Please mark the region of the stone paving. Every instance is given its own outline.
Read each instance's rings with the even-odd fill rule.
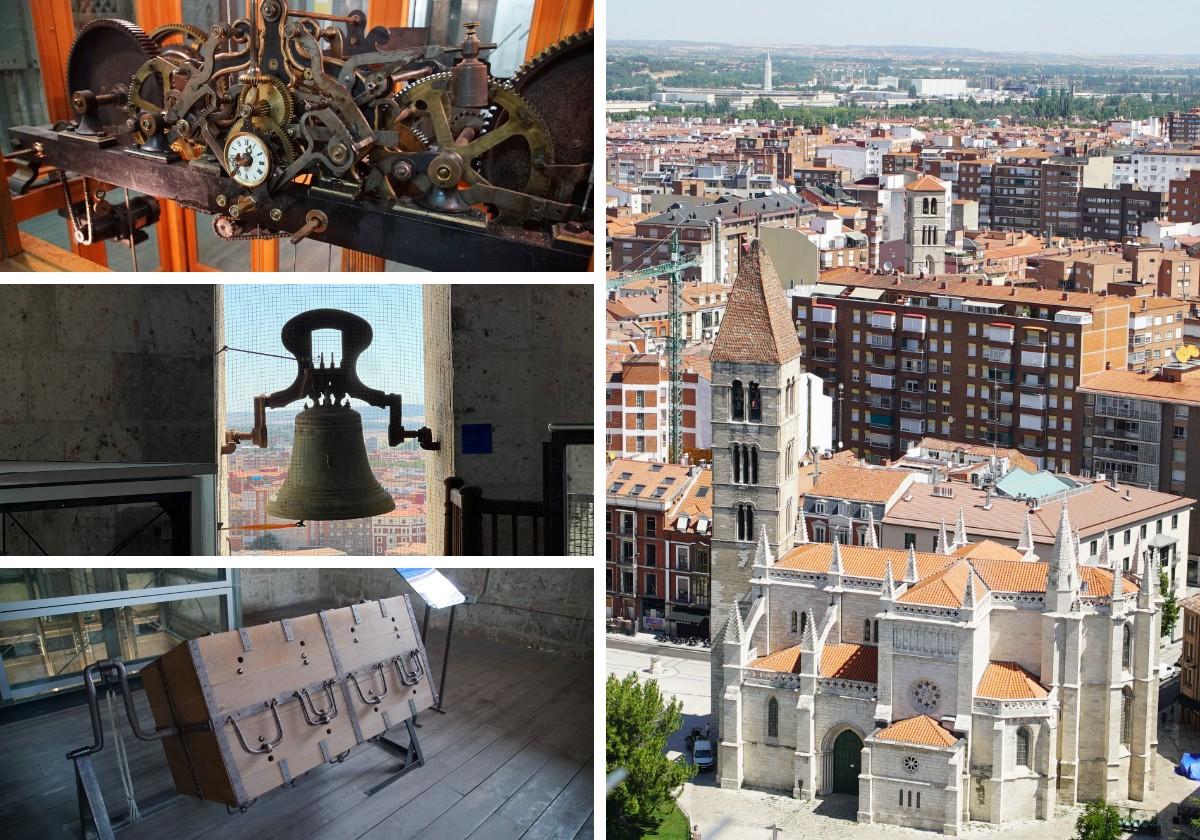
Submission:
[[[679,800],[682,809],[700,829],[703,840],[849,840],[877,838],[882,835],[930,838],[931,832],[886,825],[861,825],[856,822],[856,799],[848,796],[829,796],[817,802],[802,802],[785,795],[752,790],[730,791],[716,787],[714,773],[700,774],[684,788]],[[636,671],[641,679],[657,679],[664,692],[682,700],[685,725],[669,742],[669,749],[685,752],[684,737],[693,725],[703,727],[708,719],[709,664],[707,650],[654,645],[652,637],[621,637],[609,635],[606,656],[607,672],[620,677]],[[1174,774],[1174,767],[1182,752],[1200,752],[1200,733],[1182,729],[1172,721],[1160,727],[1155,787],[1151,802],[1128,804],[1138,809],[1158,809],[1163,838],[1184,837],[1180,828],[1171,823],[1175,803],[1200,788],[1200,784]],[[1003,833],[1003,840],[1067,840],[1074,836],[1074,821],[1080,809],[1060,808],[1052,821],[1027,820],[1000,825],[974,822],[967,824],[961,836],[978,839]],[[652,673],[650,657],[658,657]]]

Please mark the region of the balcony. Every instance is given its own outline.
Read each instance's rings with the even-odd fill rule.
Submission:
[[[1002,391],[998,391],[995,397],[996,404],[1003,406],[1012,406],[1014,403],[1014,396],[1012,392]]]
[[[926,412],[925,400],[902,399],[900,405],[900,410],[904,412],[913,413],[924,415]]]
[[[1136,408],[1132,402],[1127,406],[1123,406],[1100,395],[1097,400],[1094,409],[1094,414],[1098,416],[1158,422],[1160,417],[1157,407],[1151,408]]]
[[[1047,406],[1047,396],[1044,394],[1036,394],[1022,393],[1020,397],[1020,407],[1039,410],[1045,410]]]
[[[876,395],[872,395],[868,397],[868,405],[873,408],[884,409],[890,410],[892,406],[892,399],[888,397]]]
[[[925,346],[923,342],[917,339],[905,338],[901,340],[900,351],[906,353],[919,353],[923,354],[925,351]]]
[[[1010,349],[996,348],[985,348],[984,353],[984,358],[988,361],[994,363],[1011,364],[1012,358],[1012,353]]]
[[[815,329],[812,336],[811,341],[818,343],[836,343],[837,339],[837,335],[836,330],[828,329]]]
[[[889,414],[872,413],[867,413],[867,421],[869,426],[876,428],[891,429],[893,424],[893,417]]]
[[[1045,431],[1045,418],[1041,416],[1022,413],[1019,417],[1018,427],[1026,430],[1041,431]]]
[[[913,315],[905,315],[902,319],[902,329],[906,332],[914,332],[925,336],[927,325],[927,319],[925,316]]]
[[[1048,359],[1048,354],[1044,349],[1040,350],[1025,350],[1023,349],[1021,353],[1021,361],[1022,365],[1036,367],[1046,367]]]
[[[1013,325],[1003,324],[990,324],[986,326],[985,338],[989,341],[999,343],[1011,344],[1014,339],[1014,335],[1015,331]]]
[[[900,418],[900,431],[903,433],[917,434],[924,435],[926,430],[925,424],[924,420],[920,420],[909,418]]]
[[[887,357],[877,358],[873,357],[867,363],[869,367],[879,370],[890,371],[894,371],[898,368],[894,357]]]
[[[823,323],[832,324],[836,322],[836,310],[834,306],[829,304],[821,304],[813,303],[811,310],[811,315],[810,320],[816,323]]]
[[[868,432],[865,436],[867,445],[873,447],[890,449],[893,445],[893,437],[890,435],[884,435],[872,432]]]
[[[1011,384],[1015,381],[1011,370],[1005,370],[989,369],[987,378],[989,382],[994,383]]]
[[[892,336],[874,335],[870,334],[866,337],[868,346],[874,348],[890,350],[894,348],[894,340]]]
[[[895,386],[895,376],[883,374],[869,373],[867,379],[867,387],[884,390],[894,390]]]
[[[1039,378],[1023,378],[1020,383],[1021,389],[1038,390],[1042,390],[1047,387],[1047,383]]]
[[[874,311],[868,315],[868,325],[871,329],[894,330],[896,325],[896,317],[895,313],[882,311]]]
[[[1101,447],[1093,450],[1096,457],[1102,457],[1117,461],[1128,463],[1153,463],[1149,460],[1149,456],[1143,457],[1138,450]]]
[[[825,348],[818,348],[814,350],[812,358],[815,360],[829,362],[837,362],[837,355],[836,350]]]

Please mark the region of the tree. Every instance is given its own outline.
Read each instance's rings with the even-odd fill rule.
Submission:
[[[267,532],[253,540],[246,546],[250,550],[282,550],[283,546],[280,540],[274,534]]]
[[[1159,576],[1160,592],[1166,593],[1161,612],[1161,636],[1169,636],[1178,620],[1180,609],[1174,593],[1170,588],[1168,577],[1165,571],[1160,571]]]
[[[1118,840],[1122,834],[1119,811],[1116,807],[1108,804],[1103,799],[1086,803],[1084,812],[1076,819],[1076,840]]]
[[[609,675],[606,685],[606,774],[623,771],[624,779],[609,792],[607,806],[607,834],[613,838],[641,837],[655,827],[661,809],[673,799],[681,785],[696,772],[691,764],[669,760],[665,753],[668,737],[682,726],[681,703],[677,700],[666,701],[655,680],[639,681],[635,673],[620,681]]]

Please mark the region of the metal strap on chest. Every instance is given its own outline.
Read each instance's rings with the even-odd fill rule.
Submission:
[[[287,619],[282,619],[280,623],[286,641],[290,642],[294,641],[294,633],[290,621]]]
[[[250,652],[252,649],[252,645],[249,633],[246,628],[240,628],[238,632],[244,652]]]

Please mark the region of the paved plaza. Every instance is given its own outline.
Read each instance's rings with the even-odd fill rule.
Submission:
[[[698,774],[680,796],[680,805],[693,823],[699,825],[703,840],[787,840],[867,839],[885,836],[932,837],[929,832],[881,824],[861,825],[856,822],[856,799],[846,796],[828,796],[816,802],[802,802],[783,795],[752,790],[730,791],[716,787],[714,773]],[[709,649],[655,644],[651,636],[640,634],[634,637],[609,635],[606,653],[607,672],[621,678],[634,671],[643,679],[656,679],[665,693],[680,699],[683,705],[684,727],[671,738],[668,749],[686,753],[684,738],[693,726],[703,727],[709,720]],[[1175,764],[1183,751],[1200,752],[1200,733],[1182,729],[1173,721],[1160,726],[1155,788],[1151,802],[1132,803],[1136,808],[1158,810],[1164,838],[1184,837],[1180,827],[1171,823],[1175,804],[1200,786],[1174,773]],[[1009,822],[1002,825],[969,822],[962,835],[969,838],[1003,835],[1003,840],[1066,840],[1074,836],[1074,822],[1079,809],[1060,808],[1054,820]],[[1174,662],[1166,649],[1160,659]]]

